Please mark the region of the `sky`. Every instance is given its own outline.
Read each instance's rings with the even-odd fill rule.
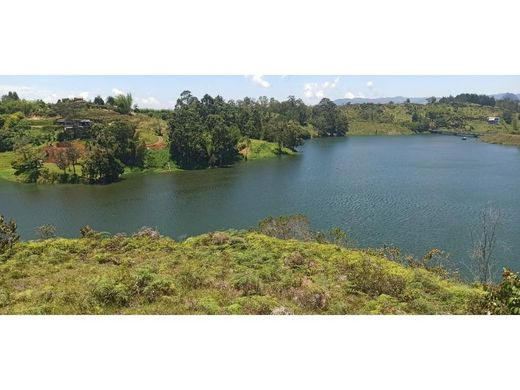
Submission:
[[[464,93],[494,94],[507,92],[520,93],[520,76],[330,76],[291,76],[287,75],[267,76],[238,76],[0,76],[0,95],[15,90],[22,99],[41,99],[47,102],[53,102],[64,97],[82,97],[91,101],[97,94],[104,98],[130,92],[134,98],[134,103],[143,108],[171,108],[182,91],[189,90],[196,96],[201,97],[207,93],[213,96],[220,95],[227,99],[241,99],[247,96],[254,98],[265,96],[282,100],[291,95],[301,98],[308,104],[317,104],[324,96],[332,99],[360,97],[370,98],[403,96],[408,97],[424,97],[435,96],[439,97]]]

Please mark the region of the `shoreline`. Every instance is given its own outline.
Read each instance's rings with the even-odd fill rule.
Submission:
[[[497,145],[520,147],[520,134],[509,133],[497,134],[475,133],[452,131],[445,132],[440,130],[421,133],[409,133],[405,134],[393,133],[387,133],[383,134],[377,133],[346,133],[344,137],[375,137],[417,136],[424,135],[463,136],[467,136],[476,138],[485,143]],[[265,141],[255,140],[259,148],[263,149],[244,159],[243,157],[228,167],[233,167],[235,163],[261,160],[285,156],[295,155],[299,152],[285,148],[281,154],[275,154],[273,143]],[[141,169],[137,168],[125,167],[125,172],[121,175],[121,179],[147,174],[169,174],[179,172],[184,172],[213,169],[209,167],[198,169],[184,169],[177,167],[174,163],[170,161],[171,167],[167,168],[145,168]],[[0,155],[0,181],[5,180],[13,183],[42,185],[43,183],[25,183],[21,181],[14,175],[14,171],[10,166],[10,157],[15,152],[2,152]],[[70,183],[44,183],[49,185],[70,184]],[[81,185],[86,183],[77,183]]]

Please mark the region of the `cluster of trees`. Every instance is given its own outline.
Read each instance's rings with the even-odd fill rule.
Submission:
[[[465,93],[454,96],[444,97],[439,99],[439,103],[451,104],[456,103],[469,103],[476,104],[484,106],[489,106],[493,107],[496,105],[496,101],[494,97],[482,94],[476,94]]]
[[[182,168],[193,168],[207,166],[222,166],[234,161],[238,154],[237,145],[240,139],[259,139],[277,143],[280,152],[285,148],[293,149],[302,143],[304,139],[311,136],[309,129],[314,129],[319,136],[329,136],[344,135],[348,128],[348,123],[334,102],[324,98],[317,106],[309,107],[300,99],[296,99],[292,96],[281,102],[263,97],[257,100],[249,98],[236,101],[226,101],[220,96],[212,97],[206,94],[201,100],[192,95],[190,91],[184,91],[178,100],[169,121],[171,158]]]
[[[129,93],[125,95],[121,94],[115,97],[109,96],[104,100],[99,94],[93,99],[92,103],[97,106],[106,106],[106,105],[115,107],[118,112],[122,114],[129,114],[132,110],[132,106],[133,100],[132,95]]]
[[[137,167],[143,167],[144,159],[146,148],[144,142],[139,138],[136,126],[125,121],[118,121],[105,125],[96,125],[93,130],[94,138],[89,144],[90,148],[82,163],[82,169],[84,178],[90,183],[98,183],[107,184],[118,180],[120,176],[124,171],[124,166]]]
[[[79,182],[80,178],[76,171],[76,167],[80,165],[82,169],[82,177],[88,183],[98,183],[107,184],[118,180],[120,176],[124,171],[125,166],[134,167],[143,167],[146,149],[144,142],[139,137],[135,125],[125,121],[116,121],[106,125],[98,124],[92,130],[93,137],[87,141],[87,152],[82,154],[70,141],[62,143],[55,156],[56,165],[64,172],[59,175],[49,171],[44,165],[44,153],[41,149],[28,144],[23,145],[16,148],[16,155],[11,165],[15,170],[15,175],[22,177],[25,182]],[[72,173],[67,172],[72,167]]]
[[[38,115],[46,115],[50,112],[49,105],[41,100],[32,101],[20,99],[18,95],[15,91],[11,91],[4,95],[0,97],[0,115],[11,114],[19,112],[23,113],[25,116]]]
[[[10,151],[13,150],[16,145],[26,143],[24,139],[27,137],[27,132],[29,129],[29,124],[24,118],[24,114],[21,112],[16,112],[11,114],[0,115],[0,152]]]

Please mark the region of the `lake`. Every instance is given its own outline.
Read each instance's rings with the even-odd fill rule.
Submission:
[[[0,181],[0,213],[17,221],[22,237],[28,239],[36,237],[35,228],[43,224],[56,224],[60,236],[77,237],[81,226],[88,224],[97,230],[112,232],[133,232],[144,226],[157,227],[161,233],[178,239],[213,230],[233,228],[250,228],[264,217],[299,213],[306,214],[315,229],[322,230],[337,226],[347,230],[360,247],[399,246],[404,252],[420,256],[434,246],[450,252],[456,265],[466,260],[471,246],[470,229],[476,225],[480,210],[489,203],[501,209],[504,218],[499,230],[500,245],[496,253],[501,265],[520,270],[520,148],[487,144],[474,139],[463,140],[453,136],[425,135],[384,137],[372,136],[308,140],[298,155],[241,163],[229,168],[162,174],[137,175],[108,186],[66,185],[29,185]]]

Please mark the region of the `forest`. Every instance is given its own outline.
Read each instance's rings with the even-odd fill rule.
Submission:
[[[105,97],[97,96],[90,102],[80,98],[63,98],[54,103],[21,99],[14,90],[1,97],[0,105],[0,177],[31,183],[71,183],[108,184],[119,180],[124,174],[147,171],[171,171],[181,169],[202,169],[228,166],[238,161],[293,153],[308,138],[353,135],[383,135],[425,133],[437,129],[454,130],[480,136],[486,142],[520,144],[519,123],[520,102],[506,94],[500,99],[483,95],[465,93],[454,96],[427,99],[427,104],[415,104],[407,101],[402,104],[377,104],[369,103],[338,106],[328,98],[323,98],[318,104],[310,105],[292,95],[282,101],[263,96],[256,99],[226,100],[221,96],[204,95],[200,100],[189,91],[182,91],[173,108],[157,110],[139,108],[134,102],[131,94]],[[500,117],[499,124],[488,124],[487,117]]]
[[[133,101],[131,94],[102,99],[99,95],[90,103],[81,99],[60,99],[54,104],[20,99],[16,92],[10,92],[2,97],[0,105],[0,152],[13,152],[14,156],[10,164],[16,176],[26,182],[95,183],[107,184],[118,180],[127,169],[161,168],[170,163],[179,169],[195,169],[225,166],[249,157],[256,139],[274,144],[274,154],[283,154],[292,151],[310,137],[343,136],[348,130],[348,121],[337,105],[326,97],[313,107],[292,96],[284,101],[262,97],[257,100],[249,98],[226,101],[220,96],[212,97],[206,94],[200,100],[185,90],[179,97],[173,110],[141,110]],[[147,136],[156,141],[149,145],[146,141]],[[159,160],[161,166],[155,166]]]

